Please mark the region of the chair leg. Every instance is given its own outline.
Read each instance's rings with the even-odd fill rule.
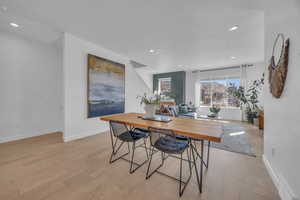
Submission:
[[[192,174],[191,158],[190,155],[189,150],[188,152],[189,149],[186,150],[187,154],[189,167],[189,176],[186,182],[183,182],[182,179],[182,167],[183,153],[181,154],[180,159],[180,178],[179,182],[180,180],[179,191],[179,196],[181,197],[185,190],[185,189],[189,182],[191,178]],[[183,189],[182,187],[182,183],[184,183]]]
[[[110,128],[110,135],[111,139],[112,151],[109,161],[110,164],[122,158],[130,153],[129,145],[128,148],[128,152],[122,155],[117,158],[116,157],[113,161],[113,157],[117,154],[119,150],[122,146],[124,143],[125,142],[121,142],[121,143],[117,149],[115,149],[117,144],[118,138],[115,139],[115,143],[114,141],[113,132],[111,125]]]
[[[150,178],[159,168],[163,166],[163,160],[162,158],[162,163],[154,170],[149,174],[151,164],[153,155],[154,153],[154,147],[152,147],[150,156],[150,160],[148,166],[146,175],[146,179]]]
[[[142,139],[144,140],[144,145],[146,153],[147,159],[148,161],[149,159],[149,157],[146,143],[146,138]]]
[[[182,185],[182,154],[184,153],[181,153],[180,156],[180,173],[179,188],[179,196],[183,195],[181,194],[183,193],[181,189]]]
[[[191,149],[190,151],[188,147],[187,152],[188,161],[190,172],[190,177],[192,174],[192,170],[191,159],[192,161],[191,157]],[[190,153],[188,153],[189,151]]]
[[[134,156],[136,147],[137,149],[136,145],[136,141],[134,141],[132,145],[132,151],[131,160],[129,161],[130,163],[130,171],[129,169],[130,174],[134,173],[135,171],[141,167],[147,162],[148,162],[148,158],[142,163],[141,164],[134,162]],[[133,165],[135,165],[138,167],[133,168]]]
[[[128,152],[127,152],[120,156],[114,159],[113,158],[118,152],[124,143],[123,140],[116,150],[115,151],[116,145],[118,140],[116,138],[116,140],[112,147],[113,148],[112,151],[109,162],[110,164],[122,158],[130,153],[130,151],[128,148]]]
[[[182,169],[183,153],[180,154],[180,176],[179,180],[178,179],[171,176],[162,172],[158,171],[163,165],[164,163],[165,157],[163,152],[161,152],[161,157],[162,161],[160,165],[154,170],[150,173],[150,170],[152,159],[154,152],[154,147],[151,147],[150,158],[146,174],[146,179],[150,178],[155,172],[166,176],[173,179],[179,181],[179,192],[179,196],[183,196],[182,195],[191,178],[192,173],[191,158],[190,151],[189,153],[187,148],[187,154],[189,166],[190,173],[188,178],[186,182],[185,183],[182,179]],[[184,184],[184,186],[181,185]]]
[[[153,152],[154,152],[154,148],[152,147],[151,146],[150,159],[147,170],[146,175],[146,179],[147,179],[151,176],[148,176],[149,171],[152,160]]]
[[[129,152],[130,150],[129,141],[128,143],[127,141],[127,146]]]
[[[162,166],[164,164],[165,156],[164,152],[161,152]]]
[[[135,150],[135,140],[132,145],[132,153],[130,165],[130,169],[129,172],[132,173],[135,171],[132,171],[133,161]]]

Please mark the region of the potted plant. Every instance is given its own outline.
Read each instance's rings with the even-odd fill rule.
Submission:
[[[212,107],[209,108],[209,109],[212,114],[209,115],[209,117],[215,117],[213,118],[218,117],[218,115],[221,110],[220,106],[216,105],[217,104],[213,104]]]
[[[248,90],[247,90],[242,86],[236,87],[234,84],[230,84],[229,88],[228,89],[228,93],[235,97],[237,99],[242,110],[245,110],[248,122],[253,124],[254,122],[254,118],[257,118],[258,114],[259,106],[258,107],[259,100],[258,102],[258,97],[262,89],[262,85],[264,84],[264,74],[263,74],[261,79],[260,79],[253,81]]]
[[[145,116],[147,118],[153,118],[155,115],[156,109],[157,107],[160,103],[160,95],[156,94],[153,94],[149,96],[148,97],[146,93],[145,92],[143,96],[138,96],[136,97],[140,99],[140,103],[141,105],[144,104]]]
[[[165,100],[171,100],[175,101],[176,97],[176,94],[171,92],[166,92],[162,95],[164,95]]]

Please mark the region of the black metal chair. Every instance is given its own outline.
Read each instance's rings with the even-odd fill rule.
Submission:
[[[209,157],[210,149],[211,142],[209,140],[208,142],[207,159],[206,157],[207,161],[205,163],[203,157],[204,145],[203,140],[199,140],[195,139],[190,141],[195,143],[193,144],[195,145],[191,145],[192,149],[193,147],[197,155],[197,157],[201,158],[201,162],[203,163],[206,168],[208,168],[209,161]],[[170,112],[173,117],[179,117],[178,113],[175,106],[170,106],[169,109]],[[202,156],[199,154],[196,148],[196,141],[201,142],[201,150]],[[185,136],[176,136],[176,139],[186,141],[189,139]],[[184,118],[191,118],[189,117],[185,117],[184,115]],[[190,157],[191,155],[191,150],[190,152]],[[182,117],[181,115],[180,117]]]
[[[138,129],[135,129],[129,130],[127,126],[123,123],[110,121],[110,130],[112,149],[112,154],[111,154],[109,162],[112,163],[120,159],[126,160],[126,161],[130,162],[130,167],[129,172],[132,173],[134,172],[148,161],[149,157],[146,144],[146,138],[148,137],[148,133],[146,131],[142,131]],[[134,159],[135,149],[144,146],[146,152],[147,160],[140,164],[134,162]],[[124,143],[127,143],[128,151],[120,156],[114,159],[113,159],[116,154],[117,154]],[[129,143],[132,143],[132,151],[131,160],[128,160],[124,157],[130,153],[130,150]],[[141,139],[143,139],[143,144],[136,146],[136,142],[140,140]],[[120,143],[117,148],[117,142],[119,141],[122,143]],[[133,169],[133,164],[138,166],[137,167]],[[115,141],[114,139],[115,136]]]
[[[150,159],[146,175],[146,179],[150,178],[155,172],[159,173],[160,174],[165,175],[177,181],[179,181],[179,196],[183,196],[182,195],[186,187],[190,180],[192,172],[191,159],[189,152],[189,144],[188,140],[178,140],[172,130],[154,128],[150,127],[149,130],[150,139],[151,147]],[[163,166],[164,162],[167,158],[165,154],[171,155],[170,154],[180,155],[180,157],[175,156],[171,156],[180,160],[180,175],[179,179],[158,171],[159,168]],[[150,173],[150,168],[153,155],[153,154],[157,152],[157,150],[161,152],[161,156],[162,162],[157,168]],[[188,161],[190,174],[189,175],[189,176],[185,182],[182,179],[182,161],[184,160]],[[188,160],[184,159],[183,160],[183,155],[184,151],[186,151]],[[183,188],[182,184],[184,184]]]

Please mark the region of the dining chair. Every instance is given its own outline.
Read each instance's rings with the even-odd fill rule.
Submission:
[[[146,144],[146,139],[148,136],[148,132],[137,129],[135,129],[129,130],[126,124],[123,123],[110,121],[109,123],[110,125],[110,130],[112,149],[112,154],[111,154],[109,162],[112,163],[120,159],[126,160],[126,161],[130,162],[130,167],[129,172],[132,173],[142,166],[148,161],[149,157]],[[139,164],[135,162],[134,161],[134,157],[136,148],[137,148],[140,147],[145,148],[147,158],[143,163]],[[120,156],[116,158],[114,158],[119,151],[125,142],[127,145],[128,151]],[[128,160],[124,157],[129,154],[130,150],[129,143],[132,143],[132,149],[131,158],[132,159]],[[137,141],[141,140],[142,138],[144,143],[137,146],[136,145]],[[133,168],[133,165],[135,165],[138,167]],[[118,147],[117,146],[118,141],[120,141]]]
[[[176,117],[178,117],[179,113],[178,115],[178,107],[176,106],[169,106],[168,108],[171,115],[171,116]]]
[[[164,175],[173,179],[177,181],[179,181],[179,196],[183,196],[182,195],[186,187],[190,180],[192,172],[191,159],[189,152],[189,141],[187,140],[178,140],[172,130],[159,128],[149,127],[150,143],[151,144],[150,151],[151,151],[150,156],[150,160],[148,166],[146,175],[146,179],[150,178],[155,172]],[[179,179],[177,178],[161,172],[157,170],[163,166],[164,162],[168,157],[165,157],[165,154],[172,155],[178,155],[173,157],[180,159],[180,166]],[[161,152],[161,158],[162,162],[161,163],[156,169],[151,172],[150,173],[150,168],[153,155],[153,154],[157,152]],[[184,160],[188,161],[189,169],[189,176],[186,181],[182,181],[182,161]],[[183,153],[186,151],[188,160],[184,159],[183,158]],[[184,184],[183,188],[182,184]]]
[[[208,143],[207,147],[208,147],[206,160],[208,161],[204,162],[203,154],[201,157],[201,155],[196,148],[196,142],[201,142],[201,152],[205,151],[204,150],[204,147],[203,140],[200,140],[194,139],[190,142],[194,142],[194,145],[192,146],[194,149],[197,155],[197,159],[199,157],[201,161],[204,165],[207,169],[208,168],[209,162],[210,147],[211,143],[209,140]],[[189,118],[191,117],[183,116],[179,116],[175,106],[170,106],[169,109],[172,116],[173,117],[178,117]],[[186,141],[189,139],[185,136],[181,136],[177,135],[176,138],[176,139]],[[190,152],[190,157],[191,155],[191,150]]]

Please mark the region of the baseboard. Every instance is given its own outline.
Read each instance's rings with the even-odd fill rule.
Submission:
[[[96,131],[90,131],[82,133],[74,134],[75,135],[65,136],[64,134],[64,142],[68,142],[79,139],[84,138],[90,136],[96,135],[102,133],[106,132],[109,130],[105,131],[99,132],[99,130],[94,130]]]
[[[16,135],[8,137],[2,138],[0,138],[0,143],[3,143],[15,141],[23,139],[25,139],[38,136],[54,133],[58,132],[62,132],[60,131],[49,131],[45,132],[39,132],[27,134],[21,135]]]
[[[263,161],[266,167],[268,172],[272,179],[274,184],[275,185],[282,200],[299,200],[293,192],[284,177],[280,176],[276,171],[271,165],[267,158],[263,154]]]

